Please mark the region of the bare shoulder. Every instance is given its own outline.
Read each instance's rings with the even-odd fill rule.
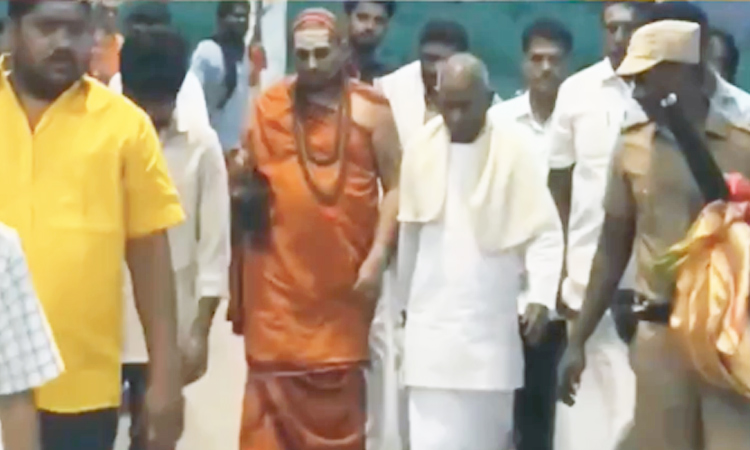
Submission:
[[[372,132],[382,127],[390,127],[393,121],[392,113],[389,102],[383,94],[373,87],[364,83],[352,79],[350,86],[351,100],[351,111],[353,120],[362,127]]]

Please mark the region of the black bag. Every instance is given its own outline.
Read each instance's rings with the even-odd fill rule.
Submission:
[[[254,244],[267,244],[270,232],[270,222],[272,199],[272,191],[269,181],[266,176],[256,169],[251,172],[245,173],[239,176],[236,183],[231,192],[232,216],[233,229],[237,230],[241,237],[247,236]]]

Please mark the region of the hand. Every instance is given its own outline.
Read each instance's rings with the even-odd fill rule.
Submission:
[[[165,377],[163,382],[156,382],[152,380],[147,391],[145,402],[146,423],[148,427],[147,440],[147,450],[173,450],[183,431],[184,409],[184,400],[180,380]]]
[[[522,333],[527,343],[532,346],[539,344],[544,336],[549,320],[549,311],[546,306],[539,304],[532,303],[527,306],[524,314],[521,319]]]
[[[581,375],[585,368],[586,363],[585,358],[585,351],[583,345],[570,343],[564,352],[558,367],[558,398],[569,406],[574,405],[576,392],[580,383]]]
[[[380,294],[383,275],[385,267],[385,258],[382,256],[374,256],[370,255],[360,267],[357,280],[354,286],[354,290],[362,294],[370,300],[377,300]]]
[[[201,318],[197,318],[192,326],[187,340],[182,349],[182,365],[183,385],[188,385],[200,379],[207,371],[209,351],[208,350],[208,342],[210,330],[210,324],[205,324]]]

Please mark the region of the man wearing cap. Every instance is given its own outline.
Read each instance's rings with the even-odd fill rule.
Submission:
[[[242,450],[364,450],[365,400],[364,370],[369,357],[368,336],[382,277],[396,239],[400,147],[388,102],[369,85],[345,76],[347,54],[333,14],[322,8],[304,10],[293,24],[294,57],[297,74],[265,90],[252,109],[243,147],[246,167],[253,186],[268,185],[273,196],[265,202],[246,204],[241,196],[236,204],[239,220],[266,217],[264,224],[246,222],[247,239],[241,250],[244,261],[241,298],[233,297],[236,328],[244,331],[249,371],[241,436]],[[383,196],[379,202],[379,188],[382,184]]]
[[[701,188],[706,180],[695,178],[686,161],[691,152],[705,151],[704,157],[712,157],[723,171],[737,171],[746,176],[750,174],[750,127],[722,103],[713,101],[703,88],[705,72],[701,64],[701,26],[694,22],[661,20],[642,27],[633,34],[626,56],[616,73],[635,80],[634,97],[643,109],[629,109],[610,172],[605,202],[606,215],[583,308],[560,366],[560,387],[562,400],[572,404],[580,377],[585,365],[584,346],[605,311],[634,249],[637,269],[636,279],[638,330],[631,349],[631,362],[637,378],[634,438],[638,448],[653,450],[719,450],[744,448],[750,440],[750,402],[735,392],[709,385],[691,365],[669,318],[675,292],[675,281],[655,267],[673,245],[681,241],[705,204]],[[700,145],[686,146],[686,130],[694,130]],[[676,127],[677,119],[686,126]]]

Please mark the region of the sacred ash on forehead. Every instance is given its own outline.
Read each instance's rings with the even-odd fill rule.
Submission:
[[[331,41],[338,38],[335,15],[329,11],[323,8],[311,8],[304,11],[298,16],[293,25],[293,32],[295,48],[310,50],[323,47],[330,47]]]

